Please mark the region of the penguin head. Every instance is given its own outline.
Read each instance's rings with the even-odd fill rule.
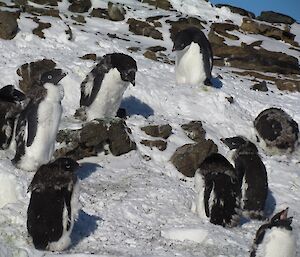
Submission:
[[[135,85],[135,76],[137,71],[137,67],[136,62],[133,58],[125,54],[119,53],[114,53],[109,55],[111,63],[112,68],[116,68],[119,72],[123,81],[130,82],[134,87]]]
[[[288,219],[288,208],[286,208],[286,209],[279,212],[272,217],[269,224],[270,224],[270,227],[282,227],[288,229],[288,230],[292,230],[291,224],[292,222],[293,217],[289,217]]]
[[[60,80],[66,76],[66,73],[62,72],[62,70],[60,69],[54,69],[50,71],[48,71],[46,72],[41,75],[41,79],[40,80],[42,85],[47,84],[45,83],[50,83],[56,85],[58,84]]]
[[[188,46],[193,42],[198,43],[199,39],[199,35],[203,34],[203,32],[199,29],[195,27],[190,27],[183,30],[182,30],[175,35],[173,48],[172,51],[180,51],[184,49],[184,48]]]
[[[70,158],[63,157],[61,158],[57,158],[59,159],[55,160],[54,165],[59,167],[62,170],[67,172],[71,172],[71,173],[76,171],[80,166],[77,162]]]

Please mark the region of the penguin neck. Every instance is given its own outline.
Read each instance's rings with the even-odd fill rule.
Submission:
[[[56,102],[60,102],[62,100],[63,96],[63,89],[60,85],[56,85],[49,83],[45,83],[44,86],[45,89],[47,89],[47,93],[45,97],[46,102],[47,101]]]
[[[197,43],[193,42],[191,42],[191,44],[187,46],[183,49],[179,51],[177,55],[179,60],[180,60],[182,56],[186,55],[190,55],[195,56],[199,55],[200,49],[199,45]]]

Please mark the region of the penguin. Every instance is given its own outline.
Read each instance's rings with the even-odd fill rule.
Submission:
[[[254,121],[254,125],[256,132],[257,140],[264,149],[271,154],[276,153],[283,154],[291,152],[295,150],[298,143],[299,133],[299,128],[297,122],[288,114],[283,110],[279,108],[269,108],[264,110],[256,117]]]
[[[208,218],[211,223],[227,227],[232,227],[238,224],[239,220],[239,216],[237,211],[240,201],[240,189],[237,176],[233,167],[224,156],[218,153],[213,153],[204,160],[196,171],[195,176],[195,190],[196,194],[195,211],[199,217],[207,219]]]
[[[203,32],[199,29],[195,27],[190,27],[181,31],[176,34],[174,40],[173,51],[176,51],[176,64],[175,68],[176,78],[176,82],[179,84],[190,84],[195,85],[204,84],[208,86],[212,86],[211,80],[212,76],[211,73],[213,65],[213,55],[211,45]]]
[[[264,219],[264,209],[268,193],[268,181],[267,172],[264,164],[259,156],[257,147],[251,141],[247,141],[239,147],[235,152],[233,156],[233,160],[235,164],[236,171],[241,187],[241,209],[245,217],[256,219]]]
[[[16,152],[12,162],[18,168],[29,171],[36,171],[41,165],[49,162],[54,151],[56,136],[61,118],[62,110],[61,101],[63,97],[63,89],[58,83],[66,74],[60,69],[55,69],[44,73],[41,77],[39,86],[35,87],[33,91],[29,94],[31,100],[19,116],[16,128],[16,134],[15,138],[16,144]]]
[[[36,249],[54,251],[61,251],[67,248],[71,242],[70,235],[73,228],[74,222],[77,217],[79,208],[78,199],[79,189],[79,185],[76,173],[79,167],[79,164],[71,158],[60,158],[51,163],[43,165],[37,170],[28,188],[28,192],[31,192],[30,202],[27,211],[27,229],[28,233],[31,238]]]
[[[15,121],[20,113],[24,108],[26,104],[26,96],[22,92],[18,90],[12,85],[7,85],[0,89],[0,149],[3,150],[7,149],[9,147],[12,140],[15,125]]]
[[[81,90],[80,107],[84,110],[87,122],[88,121],[98,118],[108,118],[115,117],[120,106],[123,94],[130,82],[134,87],[135,83],[135,77],[137,70],[136,61],[131,57],[122,53],[105,54],[99,61],[98,63],[86,77],[81,85]]]
[[[258,230],[255,237],[250,255],[250,257],[296,257],[296,241],[294,236],[292,232],[292,227],[291,225],[292,221],[292,217],[287,218],[288,212],[288,208],[284,209],[273,216],[271,220],[267,223],[262,225]]]

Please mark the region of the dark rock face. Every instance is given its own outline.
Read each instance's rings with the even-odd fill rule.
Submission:
[[[17,20],[20,14],[11,12],[4,11],[0,11],[0,38],[2,39],[9,40],[13,39],[16,35],[18,31],[18,25]]]
[[[144,21],[137,20],[133,18],[129,18],[127,22],[129,25],[129,30],[135,34],[153,38],[156,39],[163,40],[163,37],[161,32],[157,30],[154,26]]]
[[[217,153],[218,152],[218,148],[217,147],[212,140],[209,139],[195,144],[187,144],[182,146],[177,149],[170,159],[172,163],[177,169],[180,172],[184,175],[188,177],[194,177],[196,170],[206,157],[213,153]]]
[[[60,157],[65,156],[70,157],[76,160],[91,156],[96,156],[98,153],[103,151],[105,145],[109,145],[110,152],[114,155],[117,156],[127,153],[132,150],[136,150],[136,144],[131,138],[131,132],[124,121],[118,118],[113,119],[99,120],[94,120],[85,124],[82,129],[74,130],[62,130],[58,132],[57,141],[60,143],[65,143],[65,146],[57,150],[54,155],[56,157]]]
[[[219,8],[224,7],[225,7],[229,8],[231,12],[239,14],[243,16],[246,16],[251,18],[255,18],[255,14],[244,9],[230,5],[224,4],[216,4],[215,6]]]
[[[272,23],[277,23],[292,24],[295,22],[295,21],[296,20],[291,17],[290,16],[275,12],[271,11],[265,11],[261,12],[260,16],[257,17],[258,20],[264,21]]]
[[[191,121],[190,123],[186,124],[185,124],[181,126],[182,128],[185,132],[189,138],[197,142],[200,142],[205,141],[205,136],[206,132],[203,128],[202,126],[202,122],[200,121]]]
[[[108,14],[108,10],[103,8],[93,8],[93,9],[90,14],[93,17],[95,17],[109,20],[110,19]]]
[[[300,92],[300,81],[298,80],[279,80],[281,79],[277,80],[276,79],[275,83],[277,87],[279,90],[283,90],[293,92]]]
[[[267,92],[268,90],[267,84],[266,81],[262,81],[262,82],[255,84],[250,88],[253,90],[261,91],[263,92]]]
[[[164,125],[151,125],[143,127],[140,129],[143,131],[148,135],[152,136],[153,137],[161,137],[165,139],[167,139],[172,133],[172,127],[168,124]]]
[[[167,142],[162,140],[142,140],[141,143],[142,144],[151,148],[152,149],[154,147],[160,150],[160,151],[164,151],[167,147]]]
[[[234,40],[238,40],[240,38],[232,34],[226,32],[228,31],[239,30],[239,27],[236,25],[228,23],[214,23],[211,25],[211,29],[215,32],[230,39]]]
[[[53,60],[44,59],[39,61],[24,64],[17,70],[17,74],[23,78],[19,82],[19,86],[21,90],[25,93],[29,92],[38,82],[42,74],[55,68],[56,64]]]
[[[189,27],[196,27],[200,29],[200,30],[204,29],[204,28],[201,23],[207,23],[194,17],[190,17],[184,18],[182,17],[175,21],[167,20],[166,23],[169,23],[171,26],[170,30],[171,36],[171,38],[174,42],[175,35],[180,31]]]
[[[158,8],[166,10],[172,10],[172,6],[168,0],[138,0],[141,2],[146,3],[150,5],[155,6],[155,8]]]
[[[125,16],[126,12],[123,6],[109,2],[108,3],[108,15],[110,19],[110,20],[115,21],[121,21],[125,19]]]
[[[277,108],[270,108],[261,112],[257,117],[254,122],[254,126],[259,136],[266,144],[266,146],[272,150],[276,149],[286,151],[293,151],[296,143],[298,139],[299,131],[298,125],[286,112],[281,109]]]
[[[68,9],[69,11],[77,13],[82,13],[86,12],[90,9],[92,5],[90,0],[68,0],[71,4]]]

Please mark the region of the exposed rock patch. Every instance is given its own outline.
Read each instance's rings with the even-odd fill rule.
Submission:
[[[262,81],[262,82],[255,84],[250,88],[253,90],[265,92],[269,91],[268,90],[267,84],[266,81]]]
[[[97,57],[97,55],[92,53],[91,54],[87,54],[81,57],[78,58],[85,60],[89,60],[96,61]]]
[[[255,18],[255,14],[251,12],[241,8],[230,5],[224,4],[216,4],[215,6],[219,8],[224,7],[225,7],[229,8],[232,13],[236,13],[242,15],[242,16],[246,16],[251,18]]]
[[[129,25],[129,30],[135,34],[153,38],[154,39],[164,40],[161,32],[157,30],[154,26],[144,21],[137,20],[133,18],[129,18],[127,22]]]
[[[110,19],[108,14],[108,10],[103,8],[93,8],[93,9],[90,14],[93,17],[95,17],[109,20]]]
[[[295,19],[287,15],[271,11],[264,11],[256,18],[259,20],[272,23],[276,23],[293,24],[295,21]]]
[[[77,13],[83,13],[88,12],[92,5],[90,0],[68,0],[71,4],[68,9],[69,11]]]
[[[172,6],[168,0],[142,0],[138,0],[141,2],[146,3],[150,5],[155,6],[155,8],[158,8],[166,10],[172,10]]]
[[[143,127],[140,129],[143,131],[148,135],[154,137],[161,137],[165,139],[167,139],[172,133],[172,127],[168,124],[164,125],[151,125]]]
[[[121,21],[125,19],[125,16],[126,12],[122,5],[118,4],[115,4],[111,2],[108,2],[108,15],[110,19],[110,20],[115,21]]]
[[[214,23],[211,25],[211,29],[215,32],[223,36],[233,40],[237,40],[240,38],[236,36],[227,32],[228,31],[232,31],[237,30],[238,32],[239,28],[237,25],[236,25],[228,23]]]
[[[41,38],[45,39],[45,37],[43,31],[43,30],[51,27],[51,24],[50,23],[46,23],[40,22],[38,18],[35,17],[33,20],[37,23],[38,23],[38,27],[34,29],[33,29],[32,33],[40,37]]]
[[[19,16],[19,13],[10,12],[6,11],[0,11],[0,38],[2,39],[9,40],[13,39],[16,35],[18,31],[18,25],[17,20]]]
[[[160,150],[160,151],[164,151],[167,147],[167,142],[162,140],[142,140],[141,143],[142,144],[151,148],[152,149],[154,147]]]
[[[193,140],[197,142],[201,142],[205,140],[206,131],[204,130],[202,126],[202,122],[200,121],[191,121],[190,123],[186,124],[185,124],[181,126],[182,128],[185,132],[188,137]]]

